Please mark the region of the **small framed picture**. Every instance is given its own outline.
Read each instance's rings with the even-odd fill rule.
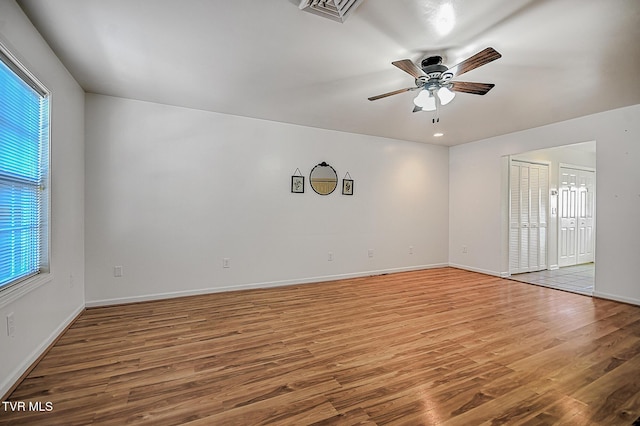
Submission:
[[[304,186],[305,177],[303,176],[293,175],[291,178],[291,192],[294,193],[304,193]]]
[[[342,192],[343,195],[353,195],[353,189],[354,181],[351,179],[343,179]]]

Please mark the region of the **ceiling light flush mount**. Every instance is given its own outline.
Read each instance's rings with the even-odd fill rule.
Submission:
[[[300,0],[299,9],[307,11],[332,20],[343,23],[346,19],[364,0]]]

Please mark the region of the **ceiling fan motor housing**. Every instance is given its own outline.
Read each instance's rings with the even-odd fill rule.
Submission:
[[[448,70],[448,67],[442,64],[442,56],[431,56],[422,60],[420,64],[421,68],[426,75],[416,78],[416,85],[424,88],[428,90],[436,90],[443,85],[444,81],[449,79],[442,78],[448,75],[444,73]]]
[[[442,56],[431,56],[422,60],[420,65],[425,74],[426,74],[427,80],[439,80],[442,76],[448,69],[448,67],[442,64]]]
[[[430,56],[426,58],[421,61],[421,67],[424,69],[426,67],[434,65],[438,65],[442,64],[442,60],[443,60],[442,56],[436,55],[432,56]]]

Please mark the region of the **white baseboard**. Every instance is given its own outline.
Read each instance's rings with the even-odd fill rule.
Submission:
[[[469,271],[481,273],[483,274],[495,276],[503,278],[505,273],[496,271],[492,271],[479,268],[472,267],[468,266],[451,263],[448,266],[459,269],[467,270]],[[507,275],[508,277],[508,272]]]
[[[440,268],[449,266],[448,262],[439,264],[421,265],[380,270],[366,271],[355,273],[331,275],[288,280],[283,280],[266,282],[250,283],[219,287],[150,294],[134,296],[86,301],[86,307],[95,307],[167,299],[172,298],[240,290],[270,288],[292,285],[306,284],[378,275],[403,272]]]
[[[631,298],[622,296],[615,295],[607,293],[596,291],[594,291],[593,296],[595,297],[626,303],[640,306],[640,299]]]
[[[555,264],[557,265],[551,265],[549,266],[549,270],[554,271],[552,270],[557,270],[559,269],[559,265]]]
[[[40,344],[29,356],[6,377],[0,382],[0,397],[6,394],[12,387],[32,365],[60,335],[79,314],[84,310],[84,306],[79,306],[43,341]]]

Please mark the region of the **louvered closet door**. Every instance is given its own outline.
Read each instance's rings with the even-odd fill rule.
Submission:
[[[547,227],[548,193],[548,166],[517,161],[512,161],[510,172],[510,231],[509,242],[510,273],[530,272],[546,269],[547,265]]]

